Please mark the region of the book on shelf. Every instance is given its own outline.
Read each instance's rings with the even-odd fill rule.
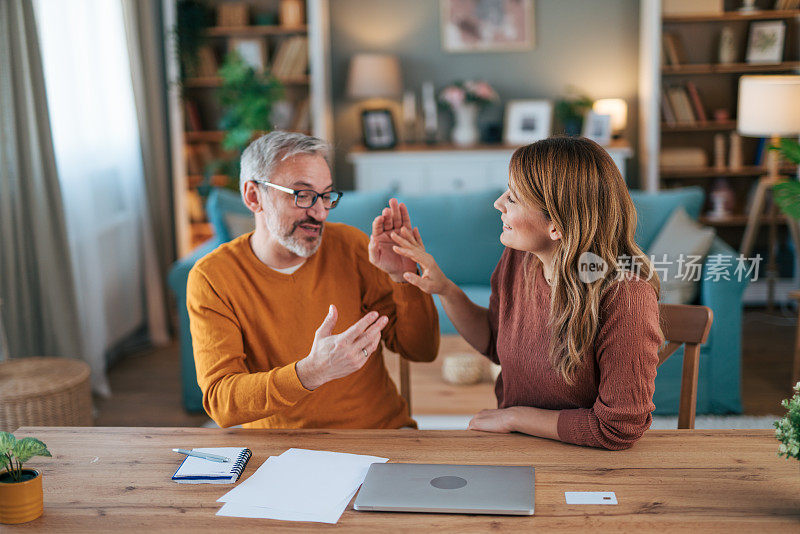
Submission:
[[[680,47],[678,39],[676,35],[671,33],[664,33],[663,38],[663,47],[666,53],[666,57],[670,65],[677,66],[684,63],[683,58],[682,50]]]
[[[660,151],[659,158],[659,165],[664,170],[673,170],[703,168],[708,167],[708,160],[706,152],[702,148],[696,147],[665,147]]]
[[[304,36],[294,36],[281,42],[275,54],[272,64],[272,74],[281,79],[303,76],[308,68],[308,39]]]
[[[198,77],[213,77],[217,76],[218,70],[218,64],[215,51],[211,45],[203,45],[198,48],[197,57],[197,73]]]
[[[661,97],[661,107],[662,111],[663,119],[666,124],[670,126],[674,126],[678,123],[674,112],[669,102],[666,92],[662,92]]]
[[[309,99],[307,98],[301,101],[297,104],[291,128],[292,131],[306,132],[310,130],[310,106]]]
[[[681,124],[692,125],[697,123],[689,97],[685,88],[681,86],[674,86],[667,89],[668,98],[676,117],[677,122]]]
[[[696,85],[691,81],[686,81],[686,89],[689,95],[697,121],[701,124],[707,123],[707,116],[698,91]]]
[[[203,126],[200,113],[196,102],[189,100],[185,100],[185,107],[186,127],[187,131],[203,131]]]
[[[777,10],[789,10],[796,9],[800,8],[800,0],[777,0],[774,9]]]
[[[663,0],[662,5],[662,14],[666,16],[697,15],[722,14],[724,9],[724,4],[723,0]]]

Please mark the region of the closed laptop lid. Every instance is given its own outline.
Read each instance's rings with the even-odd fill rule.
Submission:
[[[355,509],[361,511],[394,511],[515,515],[534,515],[534,485],[535,471],[532,466],[507,466],[387,463],[383,464],[372,464],[354,504]]]

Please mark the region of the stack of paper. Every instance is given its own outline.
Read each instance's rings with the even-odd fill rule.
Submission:
[[[251,476],[218,500],[225,503],[216,515],[222,516],[261,518],[284,520],[336,523],[364,479],[371,463],[386,463],[388,458],[292,448],[278,456],[271,457]]]

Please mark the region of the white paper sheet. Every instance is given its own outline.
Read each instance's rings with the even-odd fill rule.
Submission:
[[[614,492],[565,492],[565,500],[567,504],[576,505],[615,505],[618,503]]]
[[[271,519],[289,521],[299,521],[316,522],[333,524],[337,523],[342,514],[345,510],[355,494],[357,490],[355,490],[334,509],[329,512],[316,514],[312,513],[289,512],[266,507],[260,507],[244,505],[233,502],[225,503],[216,515],[222,516],[252,518]]]
[[[334,452],[299,449],[291,449],[278,456],[269,458],[248,478],[217,501],[226,503],[217,515],[248,517],[266,517],[276,519],[327,522],[335,523],[363,481],[371,463],[385,463],[388,458]]]

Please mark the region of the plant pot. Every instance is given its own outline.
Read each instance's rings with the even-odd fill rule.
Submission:
[[[23,469],[22,473],[34,473],[34,477],[28,480],[20,482],[7,482],[7,471],[0,472],[0,523],[9,524],[15,524],[29,522],[41,516],[43,512],[43,499],[42,476],[39,471],[32,469]]]

